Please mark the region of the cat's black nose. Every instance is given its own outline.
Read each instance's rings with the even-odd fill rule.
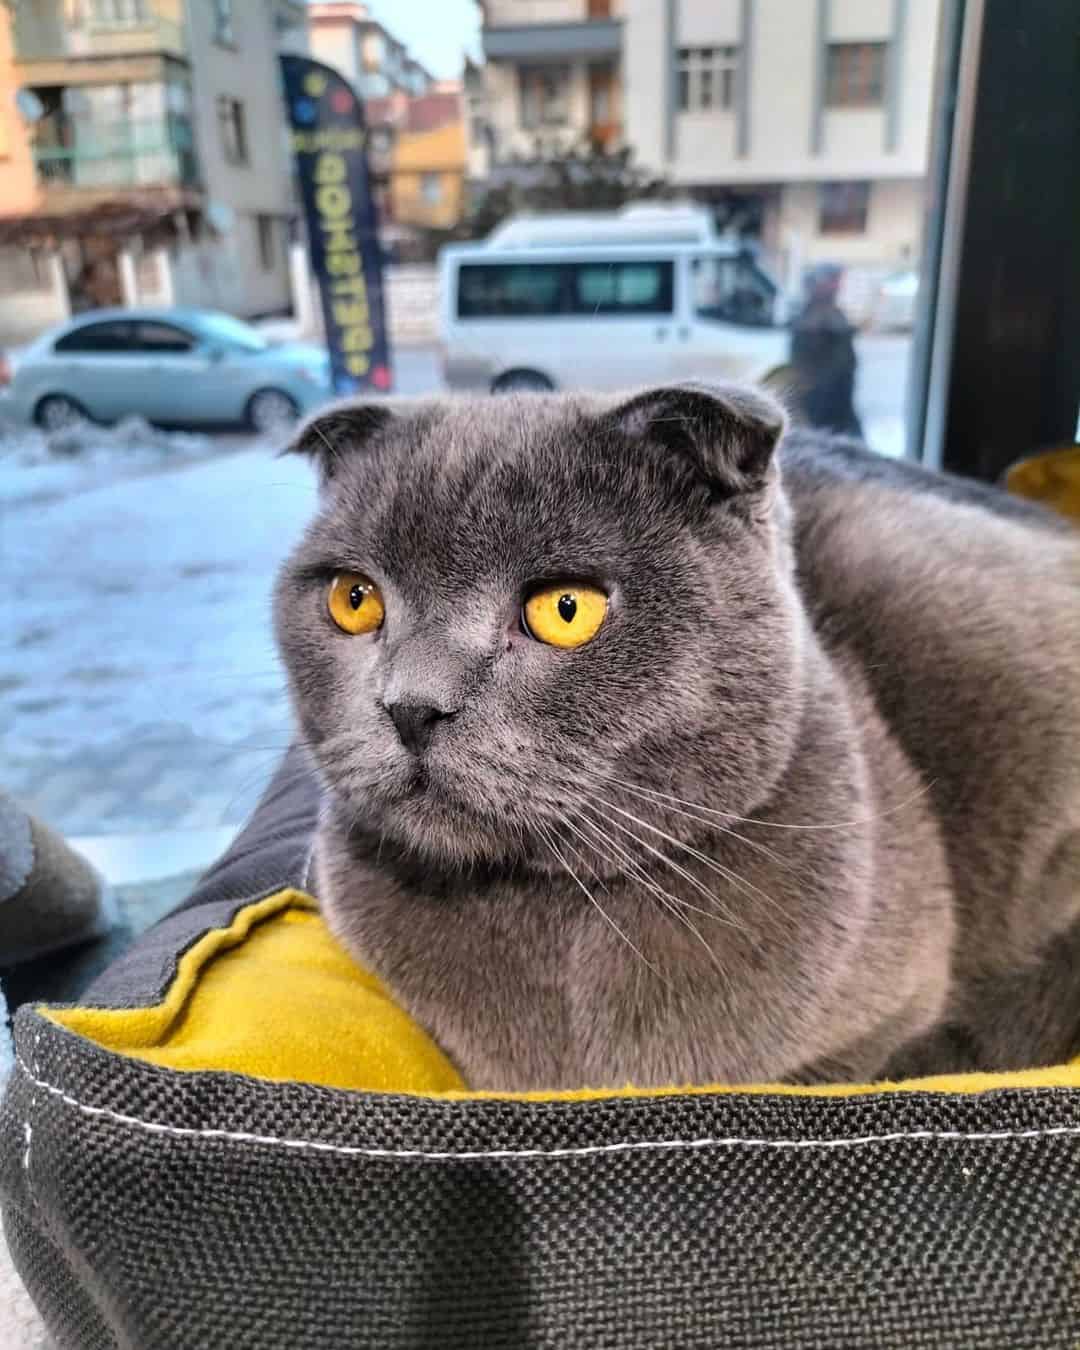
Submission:
[[[421,755],[426,749],[435,725],[453,714],[433,705],[422,703],[401,703],[388,704],[388,711],[403,745],[414,754]]]

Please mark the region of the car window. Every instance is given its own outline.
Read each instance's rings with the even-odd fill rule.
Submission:
[[[564,312],[564,284],[568,271],[566,264],[470,264],[462,265],[459,272],[458,316],[462,318],[546,316]]]
[[[262,352],[268,349],[269,343],[260,333],[249,325],[228,315],[212,313],[201,315],[198,320],[198,327],[205,338],[212,342],[223,344],[237,350],[250,353]]]
[[[673,262],[660,261],[634,261],[577,265],[574,270],[574,312],[593,315],[616,314],[662,315],[671,313],[673,297]]]
[[[61,337],[55,344],[54,351],[63,354],[81,353],[98,355],[128,353],[135,349],[134,344],[133,324],[125,321],[112,321],[85,325]]]
[[[192,335],[170,324],[149,321],[137,324],[137,346],[139,350],[155,354],[183,354],[191,351],[195,344]]]
[[[669,260],[638,260],[617,262],[464,264],[459,268],[458,316],[462,318],[499,317],[586,316],[632,314],[671,314],[673,302],[673,263]]]
[[[693,260],[691,267],[694,311],[698,318],[751,326],[765,326],[772,323],[775,306],[776,289],[772,282],[746,258],[699,257]]]

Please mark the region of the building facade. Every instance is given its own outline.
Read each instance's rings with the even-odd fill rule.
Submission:
[[[388,98],[398,93],[408,96],[418,96],[429,92],[434,84],[433,77],[383,25],[373,18],[366,5],[356,0],[318,0],[307,7],[311,54],[343,75],[363,100]]]
[[[623,12],[625,0],[480,0],[482,21],[484,108],[475,112],[473,120],[482,122],[492,165],[558,157],[590,146],[605,150],[617,149],[624,141],[624,102],[622,92]],[[476,135],[472,136],[475,147],[482,148]]]
[[[920,254],[933,68],[940,0],[638,0],[625,0],[623,61],[627,88],[627,136],[639,162],[700,198],[739,198],[759,227],[764,248],[789,272],[825,259],[867,269],[914,264]]]
[[[289,239],[296,208],[279,82],[278,52],[306,48],[306,7],[302,0],[22,0],[15,10],[13,33],[15,80],[40,105],[31,145],[38,199],[19,221],[24,239],[53,242],[60,253],[74,305],[142,301],[213,305],[247,316],[284,311],[290,304]]]

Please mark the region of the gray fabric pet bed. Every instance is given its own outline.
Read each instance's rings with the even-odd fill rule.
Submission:
[[[1080,1067],[841,1089],[706,1089],[497,1097],[469,1093],[426,1035],[333,945],[304,889],[317,792],[303,756],[293,752],[246,830],[182,908],[151,931],[92,986],[77,1008],[23,1007],[16,1018],[17,1065],[0,1108],[0,1205],[13,1258],[59,1347],[92,1350],[114,1347],[612,1347],[1009,1347],[1075,1347],[1080,1337]]]

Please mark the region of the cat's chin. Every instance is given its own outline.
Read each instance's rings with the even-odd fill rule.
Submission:
[[[439,868],[512,865],[524,858],[523,832],[509,823],[494,819],[489,810],[481,810],[440,780],[438,776],[419,772],[392,785],[382,784],[382,791],[365,794],[365,799],[357,804],[354,812],[348,803],[340,819],[352,822],[348,832],[358,841],[362,839],[388,844]]]

